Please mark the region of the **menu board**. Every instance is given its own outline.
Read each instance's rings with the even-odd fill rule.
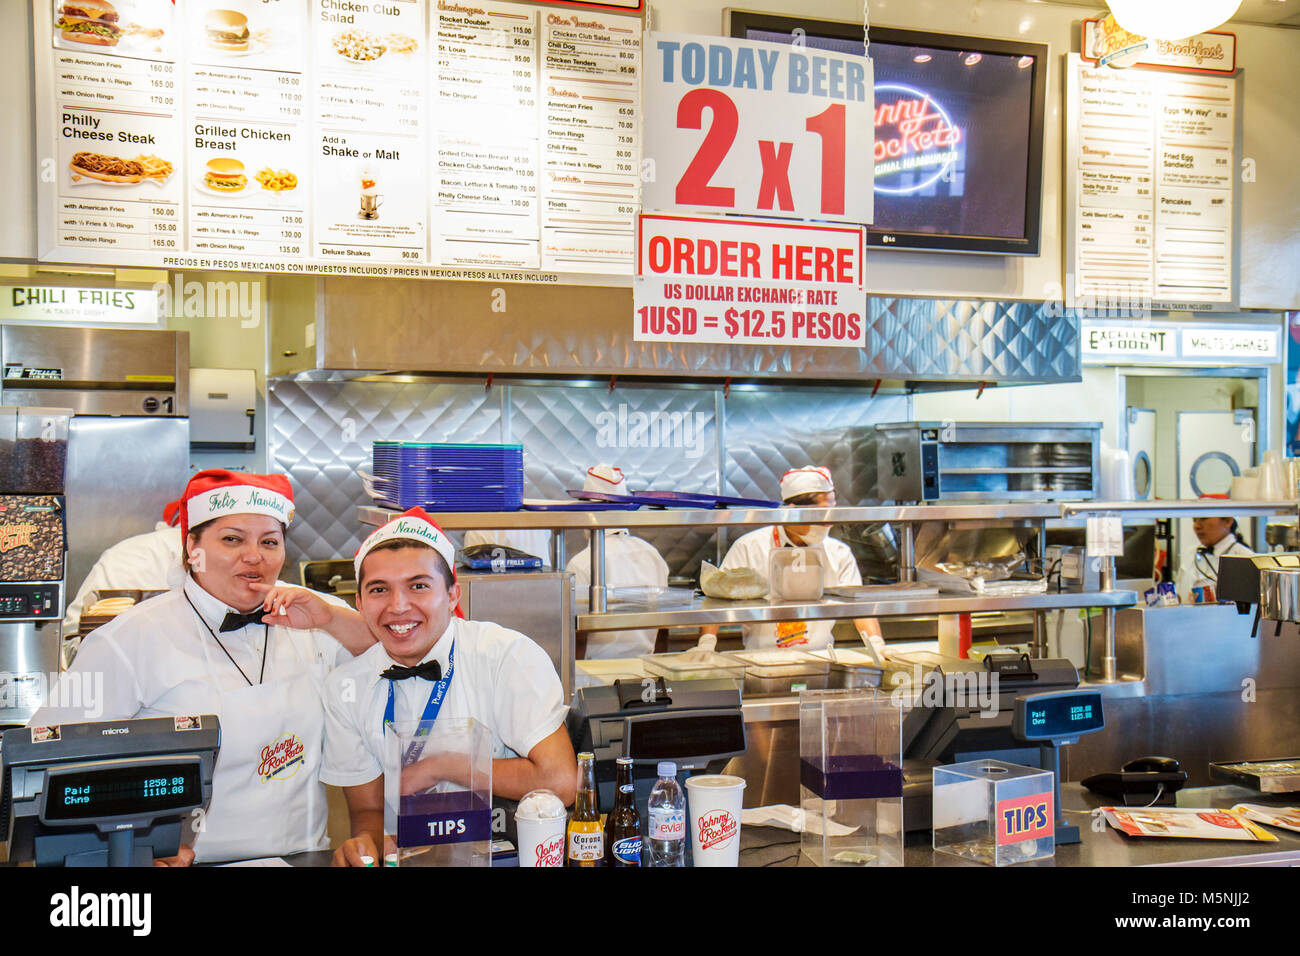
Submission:
[[[1069,115],[1067,121],[1067,263],[1073,282],[1067,284],[1067,306],[1081,306],[1092,300],[1141,302],[1148,307],[1207,310],[1235,308],[1236,282],[1234,231],[1237,105],[1235,78],[1089,66],[1072,53],[1069,66]]]
[[[36,10],[37,137],[43,159],[37,188],[40,261],[138,266],[556,281],[561,274],[630,276],[639,199],[641,24],[639,17],[583,9],[473,0],[118,0],[81,7],[68,0],[39,0]]]

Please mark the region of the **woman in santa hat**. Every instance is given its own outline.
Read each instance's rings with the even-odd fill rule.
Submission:
[[[43,708],[33,716],[30,726],[122,718],[217,714],[223,738],[207,814],[192,824],[193,839],[170,864],[266,857],[327,848],[325,790],[318,778],[323,746],[324,716],[320,688],[329,669],[374,644],[358,614],[337,599],[281,584],[285,530],[294,515],[292,491],[287,477],[206,470],[193,475],[180,502],[185,581],[165,594],[140,604],[88,635],[63,682],[103,673],[103,697],[82,708]],[[59,693],[55,700],[81,699]]]

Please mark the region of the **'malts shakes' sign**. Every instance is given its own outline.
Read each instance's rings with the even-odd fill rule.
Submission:
[[[887,194],[907,194],[923,192],[941,178],[961,168],[964,154],[965,130],[955,124],[949,111],[927,92],[900,84],[880,84],[875,87],[874,130],[875,190]]]

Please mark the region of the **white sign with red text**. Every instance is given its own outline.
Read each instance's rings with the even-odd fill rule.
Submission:
[[[873,70],[870,58],[783,44],[678,34],[651,33],[645,43],[642,208],[649,210],[683,209],[866,224],[873,220]],[[922,124],[917,124],[913,136],[932,135]]]
[[[639,218],[637,273],[634,283],[634,340],[718,344],[863,347],[865,341],[864,230],[859,226],[806,225],[762,221],[681,217],[649,214]]]

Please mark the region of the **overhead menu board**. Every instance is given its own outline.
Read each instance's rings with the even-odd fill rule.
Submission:
[[[1092,66],[1072,54],[1068,65],[1067,168],[1067,306],[1082,306],[1093,300],[1139,302],[1154,308],[1227,310],[1235,308],[1237,283],[1235,231],[1237,148],[1236,78]]]
[[[37,137],[42,159],[37,193],[41,261],[138,266],[556,281],[563,275],[630,275],[639,199],[641,19],[582,8],[459,0],[124,0],[82,8],[69,0],[42,0],[36,9]]]

